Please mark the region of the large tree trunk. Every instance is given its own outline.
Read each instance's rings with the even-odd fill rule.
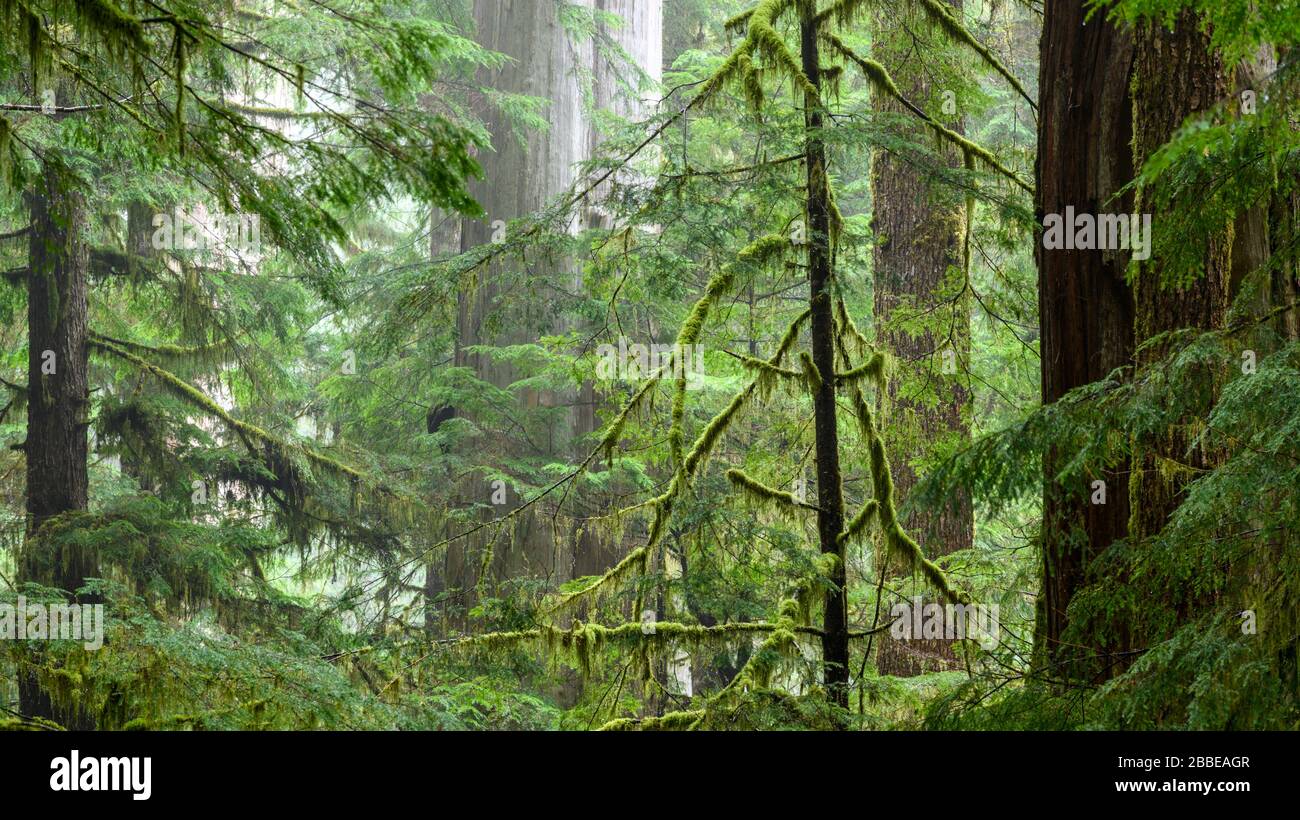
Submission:
[[[814,395],[815,454],[817,467],[817,524],[821,553],[835,556],[824,598],[822,652],[825,685],[830,701],[847,709],[849,677],[849,645],[847,615],[846,572],[844,550],[838,536],[844,528],[844,508],[838,446],[835,369],[834,364],[834,324],[831,287],[832,263],[830,248],[830,198],[825,146],[820,133],[824,122],[821,97],[808,93],[805,100],[805,157],[807,189],[808,264],[810,291],[812,361],[821,375],[820,384]],[[820,63],[814,3],[800,4],[801,55],[802,69],[815,89],[820,92]]]
[[[615,15],[623,21],[622,26],[598,22],[599,38],[618,47],[656,86],[652,95],[629,91],[640,87],[636,77],[629,76],[631,69],[616,55],[593,48],[592,85],[593,104],[598,111],[611,113],[630,121],[639,121],[650,114],[658,93],[657,85],[662,75],[663,49],[663,0],[595,0],[595,8],[600,12]],[[575,536],[570,572],[571,577],[599,575],[617,563],[624,553],[623,545],[588,529],[584,529]],[[591,446],[590,436],[597,430],[597,408],[605,401],[590,380],[578,389],[572,415],[573,455],[577,458],[585,457]],[[606,230],[617,227],[604,204],[612,191],[613,178],[590,192],[585,222],[590,229]],[[608,135],[602,131],[596,118],[588,118],[587,155],[593,158]],[[611,495],[586,499],[589,508],[603,510],[617,505],[618,499]],[[576,266],[574,291],[583,292],[580,266]],[[582,327],[584,338],[596,328]],[[625,172],[618,180],[626,182],[630,172]]]
[[[1169,139],[1188,116],[1209,109],[1231,94],[1231,81],[1220,60],[1209,48],[1209,34],[1202,31],[1195,14],[1183,13],[1172,31],[1158,25],[1145,25],[1136,33],[1133,88],[1134,132],[1133,147],[1135,164],[1140,164]],[[1225,326],[1232,278],[1233,229],[1230,222],[1209,239],[1202,277],[1184,287],[1166,287],[1160,282],[1165,270],[1158,256],[1142,265],[1136,285],[1136,338],[1142,342],[1164,332],[1186,328],[1213,329]],[[1181,423],[1144,451],[1135,465],[1131,487],[1132,533],[1136,538],[1158,534],[1180,502],[1188,479],[1181,470],[1160,470],[1161,461],[1173,461],[1198,471],[1212,465],[1214,455],[1197,446],[1188,460],[1185,454],[1192,439]],[[1139,369],[1165,357],[1169,346],[1157,343],[1142,350],[1137,361]],[[1150,210],[1153,206],[1139,200],[1138,211]],[[1154,211],[1153,221],[1160,221],[1162,214]]]
[[[939,293],[951,270],[962,266],[963,205],[949,192],[936,191],[923,171],[882,149],[873,158],[871,177],[874,233],[884,240],[875,246],[873,269],[874,308],[878,340],[911,372],[921,372],[907,384],[890,381],[892,420],[884,434],[893,457],[893,483],[900,497],[905,499],[919,478],[913,464],[941,439],[970,436],[970,392],[962,382],[961,370],[968,366],[970,341],[969,298],[965,292],[943,305]],[[931,559],[973,546],[973,510],[969,494],[960,491],[943,510],[911,512],[902,525],[917,537]],[[903,94],[921,105],[933,95],[926,68],[914,59],[915,44],[887,15],[879,15],[874,56],[889,66]],[[940,639],[899,641],[885,633],[878,636],[877,667],[881,674],[911,676],[958,666],[951,641]],[[944,332],[925,331],[916,336],[891,326],[892,313],[902,303],[918,310],[938,311]],[[907,113],[892,97],[877,94],[873,104],[878,112]],[[942,156],[949,167],[962,167],[960,153],[946,146]],[[884,560],[878,570],[894,578],[903,577],[908,568],[889,566]],[[932,388],[939,394],[937,403],[920,399],[917,391]],[[953,13],[960,14],[960,0],[955,0]],[[918,124],[918,139],[928,138]],[[947,372],[946,362],[952,362],[955,372]]]
[[[589,158],[601,136],[584,105],[583,77],[590,78],[593,105],[628,117],[639,114],[642,101],[629,99],[619,83],[630,79],[608,46],[618,46],[654,79],[659,76],[662,51],[662,3],[657,0],[582,0],[577,5],[623,17],[623,26],[597,21],[597,39],[608,47],[599,50],[591,40],[572,36],[562,26],[555,4],[528,0],[477,0],[474,12],[479,44],[514,58],[484,81],[496,90],[544,98],[548,129],[525,131],[522,141],[514,124],[496,110],[480,111],[492,139],[492,151],[480,155],[486,178],[470,189],[487,214],[486,219],[462,222],[459,246],[463,251],[492,241],[501,224],[537,212],[569,189],[577,177],[579,163]],[[459,295],[456,365],[473,368],[479,378],[504,388],[520,376],[512,366],[466,350],[469,346],[526,343],[568,330],[550,294],[580,288],[580,267],[573,259],[528,258],[534,283],[546,279],[557,284],[555,291],[541,290],[542,299],[525,299],[502,292],[503,265],[519,265],[516,260],[491,265],[481,272],[476,287]],[[576,576],[602,573],[622,556],[616,547],[584,533],[552,532],[551,515],[540,510],[513,521],[513,539],[503,538],[495,546],[494,572],[500,576],[543,575],[557,584]],[[502,433],[494,452],[567,459],[588,445],[581,439],[595,429],[596,392],[588,385],[575,393],[529,391],[521,397],[521,411],[568,406],[562,420]],[[447,586],[467,591],[478,582],[479,563],[473,556],[486,546],[473,538],[453,543],[447,561]],[[490,514],[498,517],[520,500],[511,492],[508,505],[495,507]],[[471,491],[469,500],[481,503],[491,490],[485,487]],[[577,217],[597,227],[597,210]]]
[[[1097,14],[1085,26],[1085,0],[1054,0],[1046,5],[1044,27],[1040,45],[1039,130],[1037,173],[1037,215],[1062,214],[1071,206],[1079,213],[1128,213],[1128,201],[1111,199],[1132,177],[1130,74],[1133,61],[1132,37]],[[1046,405],[1058,400],[1070,390],[1099,380],[1130,361],[1133,349],[1133,299],[1124,277],[1128,252],[1092,250],[1046,250],[1038,243],[1042,402]],[[1090,560],[1128,532],[1127,464],[1119,464],[1079,486],[1060,486],[1053,477],[1073,453],[1054,449],[1044,454],[1042,549],[1043,562],[1035,641],[1035,664],[1054,678],[1072,676],[1078,656],[1062,642],[1069,604],[1084,581]],[[1105,504],[1093,504],[1092,481],[1105,481]]]
[[[483,46],[513,59],[480,80],[499,91],[543,98],[547,130],[528,130],[522,134],[505,115],[494,109],[479,110],[492,140],[491,151],[479,153],[485,179],[471,186],[471,192],[487,214],[483,220],[463,220],[460,239],[462,251],[493,242],[503,224],[538,211],[571,185],[576,175],[575,165],[586,157],[587,132],[579,78],[591,65],[591,44],[574,43],[560,22],[556,4],[517,0],[477,0],[473,8],[478,41]],[[471,346],[533,343],[542,335],[560,330],[553,320],[549,299],[507,298],[500,280],[516,261],[508,260],[491,264],[479,272],[476,287],[459,295],[456,365],[472,368],[480,379],[505,389],[521,375],[511,365],[465,349]],[[563,582],[567,577],[547,516],[522,514],[494,544],[493,572],[500,577],[542,574]],[[488,450],[514,456],[525,454],[565,457],[571,444],[569,425],[516,426],[496,434],[496,443],[484,442]],[[465,610],[474,604],[469,592],[479,582],[480,552],[489,547],[481,538],[464,538],[449,546],[447,586],[460,589]],[[523,414],[551,401],[537,391],[525,391],[517,408],[502,408],[522,423]],[[529,259],[529,266],[537,275],[539,266],[551,267],[555,280],[566,285],[573,278],[565,260]],[[482,487],[467,487],[465,502],[483,504],[493,491],[485,481]],[[516,493],[509,492],[509,505],[491,507],[488,517],[498,517],[520,502]],[[585,0],[578,5],[591,7],[594,0]]]
[[[56,547],[42,541],[42,526],[61,514],[88,509],[87,436],[89,405],[87,345],[87,304],[86,279],[90,253],[82,235],[85,221],[85,203],[81,194],[71,188],[61,168],[47,163],[45,174],[27,198],[30,215],[28,297],[29,357],[28,382],[28,425],[25,445],[27,489],[26,543],[20,566],[20,579],[76,593],[89,577],[98,576],[95,555],[74,547]],[[87,718],[78,711],[58,708],[39,686],[34,674],[19,674],[20,705],[24,714],[48,717],[72,728],[89,728]]]

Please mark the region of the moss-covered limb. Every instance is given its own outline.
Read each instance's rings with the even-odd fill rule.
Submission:
[[[22,715],[7,708],[2,710],[8,714],[0,718],[0,731],[66,731],[66,727],[52,720],[46,718]]]
[[[843,532],[839,535],[838,539],[841,544],[849,543],[858,537],[876,513],[879,507],[879,502],[875,499],[870,499],[864,503],[859,511],[849,522]]]
[[[790,379],[802,380],[804,375],[801,371],[772,365],[768,360],[728,351],[729,355],[741,362],[745,367],[759,371],[763,373]]]
[[[760,265],[784,253],[791,246],[788,238],[781,235],[766,235],[756,240],[741,250],[735,260],[724,265],[709,281],[702,296],[696,301],[678,333],[674,348],[674,357],[697,343],[712,307],[730,290],[740,270],[746,267]],[[683,461],[686,378],[680,375],[676,380],[671,416],[669,443],[675,464],[681,469]]]
[[[1005,79],[1021,96],[1030,106],[1032,110],[1037,111],[1037,104],[1018,79],[1009,69],[952,14],[949,8],[938,0],[917,0],[921,8],[930,20],[954,40],[967,46],[977,53],[986,64]]]
[[[671,644],[683,644],[696,648],[715,645],[719,642],[752,635],[770,634],[761,646],[772,645],[771,635],[782,635],[776,646],[786,641],[793,642],[795,634],[820,635],[819,631],[809,627],[798,627],[783,619],[775,623],[760,622],[723,624],[709,627],[673,622],[659,622],[652,625],[631,622],[612,627],[576,621],[567,629],[547,624],[533,629],[507,632],[499,632],[435,642],[460,651],[485,651],[490,653],[530,645],[552,657],[560,657],[575,663],[585,676],[591,674],[598,660],[599,651],[606,648],[617,648],[638,653],[648,661],[650,649]]]
[[[804,377],[811,393],[815,394],[820,391],[823,383],[822,375],[813,361],[811,355],[806,351],[801,353],[800,360],[803,370]]]
[[[583,467],[590,463],[597,454],[604,453],[607,460],[612,460],[613,453],[629,418],[639,407],[641,403],[650,393],[659,382],[662,367],[660,372],[650,376],[633,395],[606,429],[599,444],[588,458],[583,461]]]
[[[801,501],[790,492],[778,490],[764,484],[749,476],[740,469],[733,468],[726,471],[726,476],[734,485],[759,502],[774,504],[784,511],[794,511],[800,509],[816,511],[818,507]]]
[[[686,479],[676,489],[683,489],[707,461],[718,440],[738,411],[754,393],[747,389],[735,395],[727,407],[713,417],[695,441],[690,451],[686,454],[681,471]]]
[[[684,710],[670,712],[658,717],[632,718],[620,718],[609,721],[598,728],[598,731],[680,731],[693,729],[705,715],[705,710]]]
[[[731,402],[709,422],[695,441],[683,464],[682,473],[687,484],[707,460],[718,440],[736,413],[759,388],[759,380],[755,379],[743,390],[734,396]],[[769,364],[778,367],[797,340],[800,326],[810,316],[810,310],[805,310],[790,324],[773,354],[768,360]],[[684,484],[674,487],[673,491],[684,488]]]
[[[251,443],[255,441],[282,454],[292,451],[300,453],[313,464],[333,473],[370,484],[374,483],[370,477],[361,471],[306,447],[291,445],[258,426],[236,419],[217,403],[197,388],[163,368],[101,338],[91,337],[88,342],[92,348],[115,356],[152,375],[175,395],[208,414],[217,418],[241,436],[250,450],[256,452]]]
[[[670,414],[670,425],[669,442],[672,462],[679,470],[683,462],[684,431],[685,425],[687,384],[684,374],[675,379],[673,398]]]
[[[633,551],[597,581],[583,590],[566,595],[549,613],[556,614],[570,608],[581,599],[602,596],[627,577],[634,568],[643,570],[650,551],[657,545],[671,518],[673,503],[678,493],[687,487],[700,468],[707,460],[718,440],[738,411],[758,388],[759,380],[755,379],[732,398],[727,407],[713,417],[695,441],[663,493],[648,501],[622,510],[619,515],[640,507],[653,507],[653,516],[646,545]],[[806,309],[790,323],[773,354],[767,361],[772,366],[778,366],[797,341],[800,327],[811,313]],[[646,394],[652,383],[647,382],[610,427],[600,445],[584,463],[589,462],[600,449],[611,449],[617,442],[617,434],[621,430],[632,407]]]
[[[807,93],[817,97],[817,91],[801,68],[798,61],[787,47],[774,27],[774,23],[783,13],[794,5],[794,0],[762,0],[754,9],[728,21],[729,30],[738,30],[743,23],[746,31],[745,37],[701,88],[695,100],[708,99],[730,82],[739,82],[751,106],[758,108],[762,105],[761,87],[756,69],[753,64],[753,56],[757,54],[766,60],[767,64]]]
[[[731,33],[738,33],[746,28],[749,20],[754,12],[754,9],[748,9],[737,14],[727,19],[723,24],[724,30]]]
[[[229,350],[231,342],[224,340],[204,345],[185,346],[170,344],[148,345],[115,338],[91,330],[88,335],[90,339],[103,342],[142,356],[147,355],[156,358],[177,361],[199,360],[206,361]]]
[[[778,257],[791,247],[788,237],[778,234],[770,234],[759,238],[742,249],[737,255],[735,260],[724,265],[709,281],[702,296],[696,301],[678,333],[676,344],[683,346],[695,344],[701,335],[704,324],[711,309],[718,299],[730,290],[740,270],[764,264]]]
[[[977,38],[953,15],[948,7],[937,0],[915,0],[929,20],[940,28],[952,39],[974,51],[985,63],[1008,82],[1012,87],[1030,106],[1032,110],[1037,111],[1037,104],[1019,80],[1001,60]],[[840,25],[847,24],[859,12],[876,0],[837,0],[818,13],[818,22],[823,23],[833,16]]]
[[[800,313],[787,328],[778,344],[775,352],[769,361],[776,364],[781,361],[794,345],[798,338],[802,324],[811,314],[810,308]]]
[[[647,574],[650,557],[666,529],[672,510],[673,500],[682,481],[682,472],[677,470],[664,493],[640,504],[621,510],[616,514],[623,514],[639,507],[648,506],[654,511],[646,543],[632,551],[617,564],[598,579],[583,589],[563,595],[560,600],[546,611],[547,616],[554,617],[569,612],[580,602],[587,602],[596,607],[611,595],[624,581],[635,573],[643,576]],[[641,611],[639,596],[634,610]]]
[[[772,674],[782,659],[794,656],[802,657],[799,652],[796,632],[803,631],[788,618],[784,617],[776,623],[768,636],[756,649],[733,679],[711,699],[716,702],[735,692],[742,692],[750,688],[765,689],[769,687]]]
[[[816,16],[816,21],[820,29],[833,17],[838,25],[842,27],[852,23],[857,14],[870,5],[875,4],[879,5],[880,0],[838,0],[824,7]]]
[[[909,100],[902,93],[885,67],[876,61],[860,56],[834,35],[829,33],[823,35],[823,40],[842,56],[858,66],[874,90],[894,99],[924,123],[932,132],[961,150],[968,163],[973,157],[1006,178],[1025,191],[1032,194],[1033,187],[1021,179],[1016,173],[1005,166],[987,149],[945,126]]]
[[[560,614],[581,600],[588,600],[597,605],[611,588],[617,586],[634,572],[643,573],[649,554],[648,546],[642,546],[631,551],[617,564],[604,573],[601,577],[583,589],[562,595],[557,603],[547,610],[546,615],[553,616]]]
[[[940,567],[925,557],[920,547],[903,529],[899,521],[893,494],[894,488],[889,462],[883,441],[876,427],[869,407],[860,390],[855,387],[852,392],[854,407],[862,434],[868,443],[874,498],[878,505],[875,510],[890,555],[902,558],[918,569],[930,584],[950,603],[967,603],[969,595],[953,587]]]
[[[859,356],[864,356],[876,350],[857,326],[848,312],[843,299],[837,299],[836,302],[838,331],[841,336],[847,334],[855,343],[856,349]]]
[[[660,621],[651,625],[633,622],[610,626],[593,623],[576,622],[568,629],[550,626],[511,632],[486,633],[447,641],[460,646],[471,647],[477,645],[497,647],[541,637],[563,640],[566,635],[572,637],[585,632],[590,636],[599,635],[602,643],[650,643],[678,640],[697,642],[742,635],[763,634],[784,628],[803,634],[819,635],[821,631],[811,627],[801,627],[775,622],[739,622],[707,626],[669,621]]]
[[[280,107],[258,106],[239,103],[229,100],[221,100],[212,104],[223,106],[235,112],[249,116],[285,121],[308,119],[331,119],[339,116],[333,112],[315,111],[300,111]]]
[[[879,385],[883,382],[886,362],[886,358],[882,352],[876,351],[862,364],[847,371],[836,374],[836,380],[838,384],[850,384],[864,378],[870,378],[874,384]]]
[[[130,15],[108,0],[76,0],[74,12],[76,26],[83,37],[93,30],[97,40],[105,44],[109,53],[120,59],[131,53],[143,53],[149,49],[144,34],[144,28],[139,18]]]

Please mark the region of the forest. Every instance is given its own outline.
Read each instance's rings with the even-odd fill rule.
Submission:
[[[1300,716],[1300,0],[0,0],[0,662],[0,730],[1297,730]]]

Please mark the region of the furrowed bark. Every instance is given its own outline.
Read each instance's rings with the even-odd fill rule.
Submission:
[[[83,602],[90,599],[75,595],[88,579],[98,575],[96,556],[80,548],[46,544],[41,537],[44,525],[62,514],[88,509],[87,434],[89,412],[86,279],[90,252],[82,234],[86,214],[84,196],[71,187],[61,167],[47,162],[44,174],[26,197],[30,215],[28,297],[29,357],[28,378],[29,394],[27,435],[25,443],[27,489],[25,546],[19,568],[19,579],[61,589]],[[45,717],[71,728],[93,728],[93,722],[78,709],[52,703],[33,672],[19,673],[19,703],[24,715]],[[35,650],[28,655],[28,663],[39,664],[43,655]]]
[[[1046,5],[1040,52],[1039,114],[1041,119],[1036,177],[1038,223],[1047,214],[1063,214],[1070,205],[1079,213],[1131,213],[1131,199],[1113,197],[1132,177],[1130,73],[1133,60],[1132,37],[1099,14],[1085,24],[1087,5],[1083,0],[1054,0]],[[1039,274],[1042,403],[1052,404],[1074,388],[1098,381],[1131,361],[1133,347],[1133,299],[1124,275],[1129,255],[1123,251],[1045,250],[1039,241],[1036,251]],[[1054,477],[1073,453],[1054,449],[1044,454],[1042,570],[1035,639],[1035,665],[1055,678],[1073,676],[1086,653],[1063,643],[1069,604],[1085,580],[1090,561],[1117,539],[1127,535],[1128,513],[1128,465],[1122,462],[1090,479],[1106,482],[1106,504],[1091,504],[1091,480],[1080,481],[1078,486],[1061,486]]]

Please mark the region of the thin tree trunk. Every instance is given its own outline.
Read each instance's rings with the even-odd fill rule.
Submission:
[[[807,191],[808,260],[810,291],[812,361],[822,377],[814,396],[814,417],[818,499],[817,523],[821,553],[836,555],[824,600],[822,648],[825,684],[830,701],[840,706],[848,707],[849,653],[845,560],[839,536],[845,525],[838,443],[834,349],[834,328],[831,287],[832,263],[830,248],[830,208],[825,146],[822,138],[823,116],[820,95],[820,61],[814,3],[801,3],[801,68],[819,95],[807,94],[805,100]]]

